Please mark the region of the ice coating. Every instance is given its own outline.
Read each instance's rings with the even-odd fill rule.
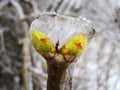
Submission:
[[[30,35],[32,31],[36,30],[41,32],[47,35],[48,35],[48,36],[51,40],[54,45],[56,45],[56,44],[58,41],[59,39],[59,47],[57,48],[61,48],[66,42],[67,41],[73,37],[81,33],[83,33],[87,35],[90,40],[92,37],[90,33],[94,32],[93,31],[92,26],[90,21],[83,17],[75,18],[68,16],[59,15],[54,13],[55,14],[51,13],[43,13],[39,15],[39,17],[34,20],[31,25],[30,30]]]

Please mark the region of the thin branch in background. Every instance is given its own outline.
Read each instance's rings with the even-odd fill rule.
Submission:
[[[11,69],[7,67],[0,61],[0,67],[2,67],[4,71],[12,75],[15,73],[11,70]]]
[[[67,10],[70,3],[69,0],[63,0],[63,4],[62,2],[57,11],[57,13],[64,13],[65,15],[66,8]]]
[[[61,0],[57,3],[59,4],[55,7],[54,11],[57,12],[64,0]]]
[[[97,74],[96,78],[97,86],[97,90],[100,90],[100,86],[101,87],[103,83],[101,82],[102,74],[104,73],[95,72],[97,73],[96,76]],[[100,52],[98,52],[97,62],[98,70],[101,70],[100,61],[103,57],[102,58],[102,53],[99,53],[104,51],[102,50],[100,50]],[[99,46],[100,49],[104,47],[105,45],[105,40],[103,40],[100,47]]]
[[[107,41],[108,41],[114,46],[119,49],[120,49],[120,48],[119,44],[114,43],[114,42],[103,35],[99,36],[102,37]]]
[[[4,38],[4,34],[3,30],[0,30],[0,36],[1,44],[1,48],[0,53],[4,52],[5,50]]]
[[[9,2],[9,0],[3,0],[5,1],[0,1],[0,10],[2,10]]]
[[[29,45],[30,41],[29,43],[29,37],[28,32],[29,28],[27,27],[29,27],[26,21],[22,22],[21,21],[23,32],[24,30],[24,36],[25,34],[23,45],[23,65],[24,63],[23,68],[23,72],[24,82],[25,90],[33,90],[32,79],[32,73],[28,71],[28,69],[31,65],[30,52],[29,53],[30,48]],[[19,3],[17,1],[13,0],[11,0],[12,5],[15,7],[20,20],[24,18],[25,18],[25,16],[23,12],[23,10]]]
[[[105,82],[104,88],[106,89],[104,90],[108,90],[109,86],[108,88],[108,81],[110,77],[109,78],[110,71],[112,67],[111,64],[113,60],[115,55],[114,56],[115,52],[114,54],[115,50],[115,48],[113,46],[110,54],[110,57],[109,57],[107,62],[105,63],[104,67],[106,67],[105,70],[105,78],[103,82]],[[107,64],[107,68],[106,66]]]
[[[37,2],[34,1],[36,0],[31,0],[31,2],[33,9],[33,14],[36,15],[34,14],[39,14],[40,12],[38,8],[38,6]]]
[[[115,89],[117,85],[118,82],[119,84],[120,78],[120,70],[117,78],[114,84],[113,89],[114,90],[115,90]],[[119,64],[118,67],[119,69]]]
[[[45,80],[47,80],[47,76],[45,75],[42,74],[44,73],[40,73],[39,70],[36,69],[32,67],[31,66],[29,70],[32,72],[33,75],[44,79]]]

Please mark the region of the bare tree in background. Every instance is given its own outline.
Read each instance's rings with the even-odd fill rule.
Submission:
[[[120,89],[119,84],[120,86],[120,58],[120,54],[119,56],[120,50],[120,44],[119,46],[120,40],[120,7],[119,5],[120,1],[118,0],[62,0],[8,0],[0,0],[0,90],[23,90],[27,89],[32,90],[45,90],[46,88],[46,81],[47,77],[46,70],[47,66],[44,60],[41,60],[42,57],[37,54],[31,47],[28,40],[28,36],[27,33],[29,29],[29,26],[34,16],[38,15],[41,12],[47,12],[45,11],[52,12],[56,11],[55,12],[66,15],[74,16],[76,17],[83,16],[91,20],[96,29],[97,33],[96,37],[95,42],[90,45],[87,49],[87,50],[82,57],[78,62],[76,65],[74,72],[74,86],[73,90],[118,90]]]

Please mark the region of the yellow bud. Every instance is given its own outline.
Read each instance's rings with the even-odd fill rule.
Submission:
[[[37,51],[38,52],[43,56],[47,56],[48,53],[52,53],[55,52],[55,48],[51,41],[50,40],[48,36],[38,31],[33,31],[31,35],[31,41],[34,47]]]
[[[88,44],[88,37],[84,34],[80,34],[67,41],[65,45],[63,45],[63,46],[60,50],[60,52],[64,55],[73,55],[77,56],[81,55],[84,50]]]

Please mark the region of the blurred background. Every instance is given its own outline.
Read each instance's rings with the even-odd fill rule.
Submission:
[[[83,16],[92,21],[94,27],[97,33],[95,38],[93,42],[89,45],[87,49],[81,58],[77,62],[73,74],[74,78],[73,83],[73,90],[120,90],[120,0],[0,0],[0,90],[46,90],[47,72],[47,66],[45,61],[33,48],[29,40],[29,27],[35,16],[39,15],[39,13],[44,12],[55,12],[63,15],[67,15],[75,17]]]

